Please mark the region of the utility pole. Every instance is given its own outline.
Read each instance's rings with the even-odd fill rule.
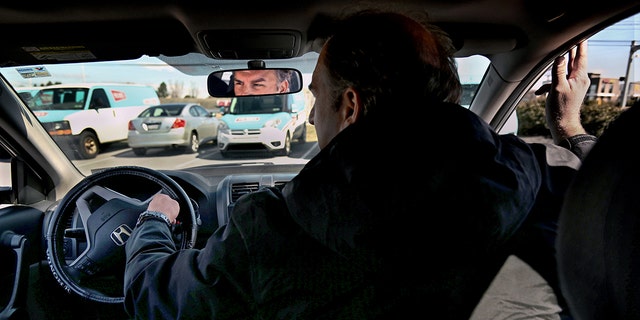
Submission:
[[[630,82],[629,80],[631,65],[632,67],[633,56],[635,52],[636,51],[640,49],[640,45],[636,45],[636,40],[632,41],[629,56],[625,77],[622,94],[622,100],[621,107],[625,107],[626,105],[629,87]]]

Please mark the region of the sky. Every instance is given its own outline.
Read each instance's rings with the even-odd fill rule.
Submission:
[[[131,78],[130,70],[125,72],[122,67],[131,63],[127,62],[93,64],[89,67],[70,69],[53,65],[47,66],[47,71],[53,76],[25,79],[13,68],[0,68],[0,72],[15,86],[24,87],[41,84],[50,81],[54,82],[59,81],[66,84],[77,82],[130,82],[150,85],[157,89],[161,82],[165,82],[171,92],[172,87],[182,87],[183,94],[192,94],[202,98],[208,97],[206,86],[206,75],[195,78],[187,76],[178,71],[167,66],[156,58],[144,57],[139,59],[147,64],[136,73],[136,77]],[[589,38],[588,49],[588,72],[599,73],[604,77],[619,78],[625,75],[629,59],[632,41],[636,40],[636,45],[640,46],[640,14],[621,21]],[[459,61],[460,78],[463,83],[476,83],[480,81],[486,68],[486,63],[476,57]],[[635,51],[629,78],[633,82],[640,82],[640,50]],[[171,79],[166,78],[168,70],[175,76]],[[305,82],[311,76],[308,72],[305,76]],[[97,74],[101,78],[94,78]],[[123,79],[125,73],[127,78]]]
[[[596,73],[600,73],[604,77],[622,77],[625,75],[629,59],[632,43],[635,39],[635,46],[640,45],[640,13],[622,21],[600,32],[589,39],[589,48],[588,52],[589,66],[589,72]],[[630,81],[635,82],[640,81],[640,58],[640,50],[634,52],[633,57],[632,68],[630,71]]]

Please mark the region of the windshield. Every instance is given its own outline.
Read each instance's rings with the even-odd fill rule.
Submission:
[[[230,114],[251,114],[274,113],[281,112],[286,110],[286,105],[285,103],[287,96],[259,96],[257,97],[242,97],[234,98],[231,103],[230,110]]]
[[[280,61],[267,61],[267,66],[296,68],[302,72],[303,89],[300,93],[276,96],[226,98],[212,98],[207,92],[207,75],[213,71],[226,70],[246,67],[246,61],[229,61],[213,60],[197,53],[181,57],[157,57],[143,56],[139,59],[107,62],[55,64],[0,68],[0,72],[13,86],[62,150],[83,174],[88,175],[102,168],[124,165],[135,165],[159,169],[182,169],[207,165],[225,165],[230,163],[248,165],[273,164],[304,164],[319,152],[314,126],[310,125],[308,117],[314,101],[308,87],[318,54],[310,53],[296,60]],[[483,57],[459,59],[462,81],[474,83],[465,89],[464,102],[468,104],[475,90],[489,62]],[[199,105],[190,117],[166,110],[174,110],[168,104],[188,103]],[[166,131],[159,115],[151,112],[159,104],[168,116],[181,118],[168,120]],[[198,146],[193,148],[194,135]]]
[[[308,88],[318,56],[314,51],[296,59],[265,60],[267,68],[297,68],[302,74],[302,89],[300,93],[277,96],[230,98],[214,98],[209,95],[207,87],[207,76],[212,72],[246,68],[248,60],[218,60],[194,53],[183,56],[143,56],[137,59],[105,62],[52,64],[0,68],[0,73],[12,86],[58,145],[82,173],[86,175],[103,168],[123,165],[144,166],[159,170],[191,168],[208,165],[223,166],[229,164],[257,165],[272,164],[304,164],[319,152],[314,126],[309,124],[309,114],[315,101]],[[589,99],[610,99],[610,95],[628,88],[620,88],[620,75],[625,73],[625,64],[601,59],[608,56],[612,46],[607,41],[617,29],[615,25],[595,35],[590,41],[590,68],[600,80],[588,94]],[[487,57],[480,55],[455,58],[462,87],[461,104],[467,108],[487,101],[475,101],[489,65]],[[512,112],[499,132],[538,136],[547,128],[536,129],[536,122],[524,123],[518,118],[521,108],[527,114],[534,114],[536,97],[532,92],[551,77],[548,69],[531,88],[516,112]],[[176,104],[195,104],[191,118],[167,119],[167,123],[136,118],[150,106]],[[412,116],[396,112],[389,112],[390,132],[402,132],[401,116]],[[615,60],[628,62],[628,42]],[[628,87],[631,97],[637,97],[637,89],[633,81]],[[521,130],[524,125],[533,129]]]

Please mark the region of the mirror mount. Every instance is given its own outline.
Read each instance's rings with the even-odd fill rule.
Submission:
[[[266,67],[265,61],[263,60],[251,60],[247,62],[249,70],[250,69],[265,69]]]

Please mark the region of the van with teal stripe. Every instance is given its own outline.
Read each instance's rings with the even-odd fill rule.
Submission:
[[[159,104],[160,100],[154,88],[150,86],[130,84],[101,84],[54,85],[43,87],[38,91],[28,103],[31,109],[45,128],[63,150],[69,151],[80,159],[96,158],[103,144],[126,140],[128,132],[127,122],[135,117],[143,110],[149,106]]]

